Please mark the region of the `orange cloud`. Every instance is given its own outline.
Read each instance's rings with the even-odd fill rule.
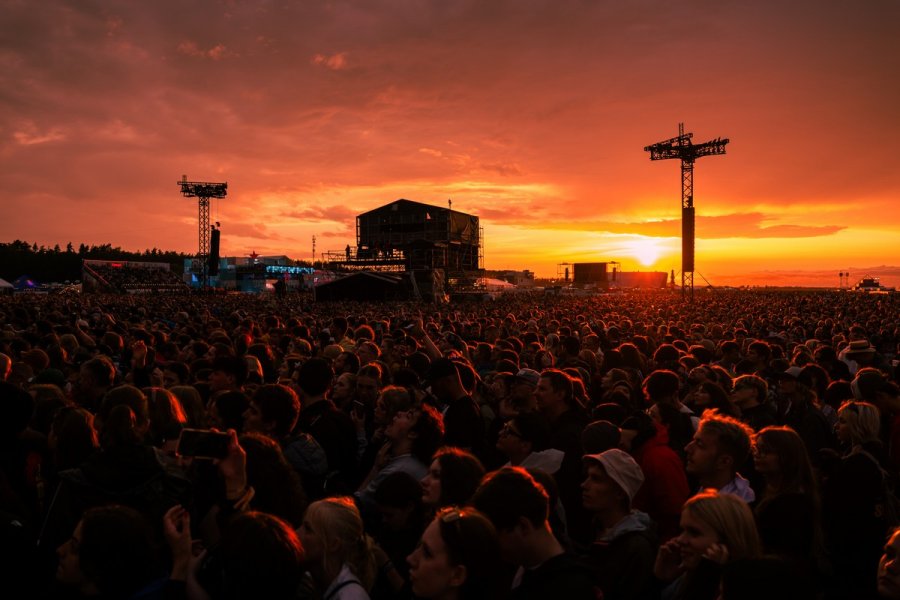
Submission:
[[[311,60],[312,64],[319,66],[323,66],[331,70],[339,71],[349,68],[347,56],[349,54],[345,52],[342,52],[331,55],[315,54]]]
[[[202,49],[194,41],[184,41],[179,44],[177,48],[178,52],[185,55],[194,57],[205,58],[215,61],[221,60],[227,56],[228,52],[226,46],[222,44],[218,44],[208,49]]]

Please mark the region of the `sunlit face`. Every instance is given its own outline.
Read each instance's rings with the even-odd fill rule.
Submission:
[[[705,551],[714,543],[719,543],[719,536],[711,526],[691,515],[686,508],[682,513],[680,521],[681,533],[677,538],[681,555],[683,567],[689,571],[696,568],[699,564]]]
[[[462,586],[465,580],[465,568],[451,564],[445,543],[440,533],[439,521],[433,520],[423,534],[418,546],[407,558],[410,569],[410,581],[413,593],[417,598],[430,599],[441,598]]]
[[[441,475],[441,466],[438,460],[434,460],[431,464],[428,471],[421,481],[423,493],[422,499],[424,504],[431,507],[437,507],[440,502],[442,492]]]
[[[719,458],[718,445],[716,436],[701,427],[694,435],[692,440],[685,446],[686,460],[685,468],[687,473],[701,478],[713,472],[717,467],[717,462]]]
[[[889,539],[884,548],[884,553],[879,562],[878,571],[877,587],[879,596],[886,598],[900,598],[900,563],[898,563],[898,557],[900,557],[900,532],[895,532]]]
[[[82,522],[79,522],[70,538],[57,549],[58,565],[56,573],[56,579],[63,584],[71,586],[80,587],[86,583],[86,578],[80,567],[80,562],[79,549],[82,537]]]

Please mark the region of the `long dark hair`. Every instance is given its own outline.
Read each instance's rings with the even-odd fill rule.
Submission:
[[[469,452],[458,448],[444,446],[435,453],[434,458],[440,464],[441,472],[441,496],[439,500],[441,506],[458,505],[466,505],[474,493],[485,473],[484,467],[479,459]]]

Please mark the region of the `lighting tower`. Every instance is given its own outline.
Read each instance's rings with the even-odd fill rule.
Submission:
[[[691,143],[692,133],[685,134],[683,123],[679,123],[679,136],[645,147],[644,151],[650,152],[650,160],[681,159],[682,203],[682,298],[684,298],[689,287],[691,300],[694,296],[694,257],[695,235],[695,213],[693,203],[693,168],[695,160],[705,156],[725,154],[725,146],[730,140],[720,138],[695,145]]]
[[[201,267],[201,284],[204,289],[208,288],[209,282],[209,268],[208,261],[210,249],[210,233],[209,202],[211,198],[224,198],[227,194],[227,183],[195,182],[188,181],[186,174],[178,184],[181,188],[181,193],[186,197],[198,197],[199,213],[199,248],[198,257]]]

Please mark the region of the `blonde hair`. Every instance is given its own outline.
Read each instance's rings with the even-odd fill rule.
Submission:
[[[707,489],[690,498],[684,505],[684,511],[711,527],[717,534],[721,543],[728,547],[728,561],[759,557],[761,553],[761,544],[752,511],[744,501],[731,494],[720,494],[715,490]]]
[[[375,582],[376,572],[372,541],[365,533],[361,516],[352,498],[348,497],[332,497],[313,502],[308,508],[305,517],[321,535],[327,548],[337,548],[333,553],[326,552],[323,558],[324,563],[335,560],[342,564],[346,564],[368,592]]]
[[[849,428],[851,443],[859,444],[879,439],[880,425],[880,413],[878,408],[871,403],[854,401],[850,400],[843,403],[838,410],[838,415],[845,418]]]

